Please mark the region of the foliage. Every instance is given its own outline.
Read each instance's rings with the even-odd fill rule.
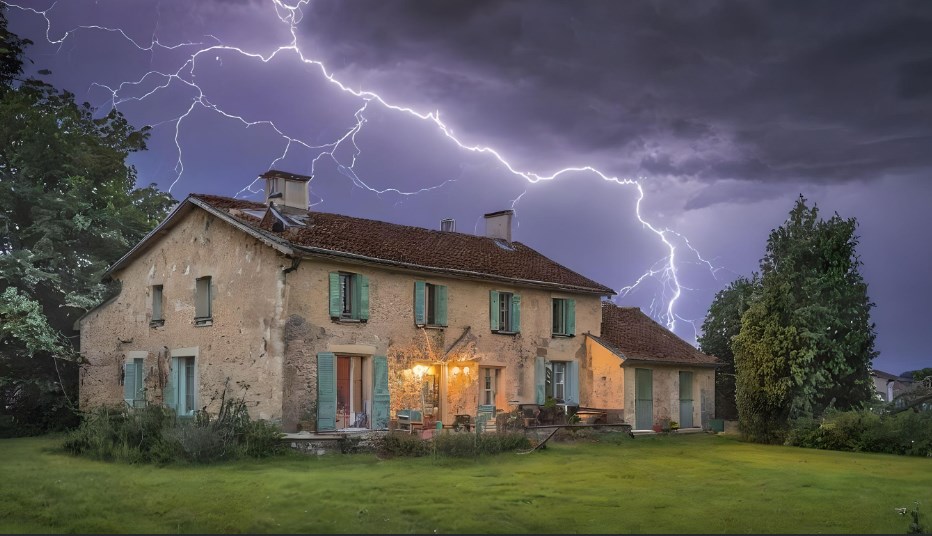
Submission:
[[[736,392],[734,354],[732,347],[732,340],[740,332],[742,316],[748,307],[755,291],[759,288],[760,282],[758,277],[756,273],[749,279],[740,277],[723,290],[716,293],[702,326],[702,335],[697,339],[702,352],[719,358],[722,364],[715,372],[715,388],[716,398],[715,403],[716,417],[735,421],[738,417],[735,396]]]
[[[30,43],[8,32],[4,9],[0,6],[0,297],[0,415],[0,435],[29,433],[73,424],[68,398],[77,392],[77,353],[63,333],[71,333],[75,319],[116,290],[100,281],[106,267],[142,238],[167,212],[174,200],[154,187],[135,188],[136,170],[124,162],[130,153],[144,149],[149,128],[134,129],[117,110],[100,116],[87,104],[78,104],[71,93],[57,89],[35,78],[22,79],[23,53]]]
[[[379,454],[386,456],[395,456],[414,457],[427,455],[431,452],[430,445],[426,440],[421,439],[419,435],[402,432],[392,431],[378,438],[374,443],[376,450]]]
[[[79,427],[67,435],[63,443],[64,448],[73,454],[102,460],[132,463],[155,463],[162,464],[178,462],[207,463],[238,458],[244,456],[259,458],[282,454],[285,450],[278,427],[265,421],[251,421],[242,399],[231,399],[225,401],[217,417],[211,418],[205,414],[200,414],[193,419],[176,417],[172,410],[159,406],[151,406],[137,409],[115,408],[100,408],[87,414]]]
[[[921,381],[928,377],[932,377],[932,367],[927,367],[919,370],[912,371],[912,375],[913,379],[917,381]]]
[[[821,415],[830,405],[842,410],[859,407],[871,399],[872,387],[868,374],[871,361],[877,354],[874,350],[875,331],[869,313],[874,304],[868,299],[867,286],[859,271],[861,263],[856,252],[858,238],[854,233],[857,223],[855,219],[843,219],[836,214],[828,220],[820,219],[817,205],[810,208],[801,195],[784,225],[770,233],[765,257],[761,261],[760,289],[743,315],[741,329],[733,341],[736,372],[736,400],[743,433],[755,441],[781,441],[789,420]]]
[[[858,452],[872,452],[915,456],[932,457],[932,412],[915,412],[911,411],[894,414],[884,414],[866,410],[838,411],[829,409],[821,419],[803,418],[794,421],[786,436],[786,444],[803,447]]]
[[[423,440],[416,434],[393,431],[384,435],[375,442],[376,450],[382,456],[418,457],[432,455],[439,457],[472,458],[530,448],[530,442],[524,434],[519,432],[486,433],[446,432],[437,434],[430,440]]]

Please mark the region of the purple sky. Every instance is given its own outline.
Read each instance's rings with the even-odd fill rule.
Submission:
[[[310,188],[318,210],[437,228],[441,218],[455,217],[459,232],[481,232],[481,214],[515,206],[517,213],[516,239],[619,291],[650,270],[666,267],[667,246],[637,219],[637,187],[608,181],[590,171],[568,172],[537,183],[511,171],[492,154],[467,151],[456,144],[492,147],[516,170],[548,177],[564,167],[593,166],[609,177],[637,180],[645,191],[640,214],[676,248],[677,278],[683,292],[675,304],[675,332],[691,342],[715,292],[756,268],[770,230],[781,224],[800,192],[824,210],[860,220],[861,253],[878,331],[876,368],[895,373],[932,365],[926,337],[930,316],[932,249],[923,237],[932,221],[932,3],[922,1],[720,2],[410,2],[314,2],[290,9],[297,1],[79,1],[10,0],[10,29],[36,43],[28,51],[33,71],[51,69],[46,79],[107,112],[115,103],[135,125],[154,125],[148,152],[133,156],[141,184],[155,183],[181,199],[192,191],[259,199],[244,188],[269,167],[315,176]],[[616,303],[640,307],[662,322],[676,285],[662,274],[646,278]],[[321,61],[343,89],[290,48],[271,54],[292,44],[291,14],[297,45],[306,60]],[[453,139],[432,122],[383,103],[438,115]],[[353,93],[363,91],[385,99],[368,101]],[[683,237],[711,263],[705,264],[687,246]]]

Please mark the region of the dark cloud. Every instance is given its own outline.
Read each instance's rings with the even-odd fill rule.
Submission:
[[[312,3],[302,26],[303,38],[313,41],[332,66],[349,77],[371,82],[402,103],[414,95],[432,108],[444,109],[451,124],[481,140],[503,140],[522,163],[555,166],[569,155],[603,156],[619,175],[664,174],[710,181],[722,179],[843,182],[932,167],[932,151],[917,150],[932,132],[928,118],[932,108],[932,4],[925,2],[646,2],[403,2],[379,3]]]

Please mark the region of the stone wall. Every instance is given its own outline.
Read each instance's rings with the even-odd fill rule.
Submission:
[[[219,408],[218,396],[227,388],[227,395],[241,396],[247,384],[246,398],[253,418],[280,419],[282,405],[283,305],[285,276],[281,269],[291,263],[265,245],[201,210],[195,209],[136,259],[113,276],[123,284],[118,298],[95,310],[81,321],[81,349],[87,361],[80,371],[80,404],[82,408],[123,403],[122,366],[129,353],[145,356],[145,377],[146,397],[150,403],[161,403],[172,351],[184,350],[185,355],[196,355],[197,392],[195,406],[216,412]],[[204,276],[212,277],[212,325],[195,327],[195,279]],[[163,326],[149,327],[152,314],[152,285],[163,285]]]

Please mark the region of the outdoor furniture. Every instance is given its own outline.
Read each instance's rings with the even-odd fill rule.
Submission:
[[[491,420],[494,429],[496,410],[495,405],[479,405],[477,415],[477,428],[483,432],[488,431],[488,424]]]
[[[414,409],[402,409],[397,412],[396,417],[398,421],[399,430],[403,430],[409,433],[413,433],[415,429],[422,429],[424,424],[422,412]]]
[[[471,415],[465,414],[458,414],[454,416],[453,430],[456,431],[464,430],[467,431],[471,431],[471,426],[472,424],[471,419]]]

